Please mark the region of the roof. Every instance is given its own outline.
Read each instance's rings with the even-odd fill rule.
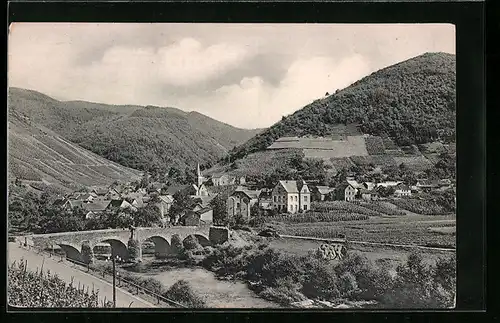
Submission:
[[[162,202],[169,203],[173,203],[174,201],[174,200],[172,195],[160,195],[159,198]]]
[[[370,190],[366,189],[362,188],[364,189],[359,189],[359,193],[362,194],[370,194],[373,192]]]
[[[363,185],[364,185],[366,189],[371,190],[375,188],[376,186],[376,184],[372,182],[364,182]]]
[[[83,202],[82,200],[69,200],[70,206],[74,208],[75,207],[77,207],[82,206]]]
[[[97,212],[103,211],[108,207],[111,202],[112,201],[106,200],[104,201],[98,201],[84,204],[84,208],[88,211]]]
[[[347,183],[353,187],[357,189],[360,188],[364,187],[362,185],[362,184],[359,183],[355,180],[346,180]]]
[[[292,180],[288,181],[289,180],[282,180],[278,183],[289,193],[299,193],[299,191],[297,185],[297,181]]]
[[[239,192],[240,192],[246,195],[251,199],[258,199],[261,192],[260,190],[256,190],[242,189],[238,189],[232,194]]]
[[[95,194],[103,195],[107,193],[108,192],[108,188],[102,187],[95,187],[94,186],[93,191],[97,193]]]
[[[385,182],[379,183],[378,182],[377,187],[382,186],[384,187],[395,186],[403,182],[399,181],[387,181]]]
[[[344,190],[348,187],[353,187],[351,188],[356,189],[355,187],[350,184],[350,183],[346,181],[347,182],[344,182],[339,185],[338,185],[336,189],[339,190]]]
[[[324,195],[329,193],[333,191],[335,189],[327,186],[316,186],[317,191],[321,194]]]

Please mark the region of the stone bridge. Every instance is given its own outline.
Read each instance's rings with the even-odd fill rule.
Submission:
[[[178,250],[171,246],[172,236],[177,235],[181,238],[182,242],[190,235],[194,235],[202,246],[206,246],[222,242],[218,236],[211,233],[212,229],[208,226],[191,226],[177,226],[179,227],[161,228],[135,228],[132,233],[129,229],[114,229],[57,233],[47,234],[32,235],[24,237],[28,243],[43,249],[50,249],[54,245],[59,245],[69,259],[82,261],[81,252],[83,243],[89,243],[92,249],[96,244],[106,242],[110,244],[112,248],[112,254],[119,256],[126,261],[129,257],[128,242],[132,235],[134,239],[139,241],[139,247],[146,241],[151,241],[155,246],[155,256],[160,258],[178,254]]]

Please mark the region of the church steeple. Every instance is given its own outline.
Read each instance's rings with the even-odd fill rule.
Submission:
[[[200,166],[198,162],[197,167],[197,183],[198,189],[203,183],[203,178],[200,170]]]

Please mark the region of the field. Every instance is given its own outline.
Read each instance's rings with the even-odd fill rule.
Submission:
[[[449,247],[456,247],[456,239],[452,229],[438,231],[429,229],[433,227],[455,227],[455,221],[454,217],[446,216],[399,216],[394,218],[376,217],[372,217],[368,220],[362,221],[345,221],[331,222],[311,223],[289,224],[283,225],[278,228],[281,234],[323,238],[336,238],[341,235],[345,235],[348,240],[380,243],[401,244],[408,244],[424,246]]]

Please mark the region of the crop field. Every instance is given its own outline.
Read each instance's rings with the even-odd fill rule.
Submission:
[[[312,223],[286,224],[278,228],[281,234],[323,238],[336,238],[343,235],[349,240],[381,243],[402,244],[411,244],[423,246],[444,247],[450,247],[454,248],[456,245],[456,240],[454,234],[444,234],[438,231],[429,229],[435,227],[450,227],[446,230],[452,231],[455,226],[455,221],[454,217],[439,216],[399,216],[392,218],[370,217],[369,220],[361,221],[347,221]]]
[[[363,214],[369,216],[380,216],[384,214],[378,211],[374,211],[373,209],[368,208],[361,205],[349,202],[341,201],[329,201],[327,202],[314,202],[311,204],[311,208],[313,211],[324,212],[332,212],[339,211],[343,213]]]

